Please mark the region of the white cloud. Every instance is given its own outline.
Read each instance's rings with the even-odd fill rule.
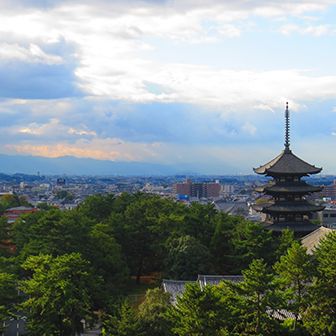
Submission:
[[[255,135],[257,130],[257,128],[253,124],[249,122],[245,122],[242,127],[242,130],[247,133],[251,135]]]
[[[325,35],[335,35],[336,33],[336,26],[332,25],[321,24],[319,25],[310,25],[306,26],[306,25],[291,24],[287,24],[280,27],[279,31],[283,34],[285,35],[289,35],[293,33],[296,33],[304,35],[310,35],[315,37],[319,37]]]
[[[299,100],[331,97],[336,95],[336,76],[314,77],[310,74],[294,70],[280,71],[233,71],[224,67],[217,69],[205,66],[165,63],[152,59],[149,52],[153,47],[150,38],[177,40],[186,43],[213,41],[219,36],[232,37],[239,37],[241,33],[238,23],[254,15],[266,17],[272,16],[302,15],[310,12],[324,9],[336,1],[307,1],[224,1],[184,1],[156,4],[152,2],[131,2],[127,5],[123,2],[100,1],[96,3],[82,1],[62,2],[57,6],[44,10],[34,9],[8,15],[5,10],[0,16],[0,33],[10,35],[13,39],[29,41],[30,47],[26,48],[19,44],[7,44],[0,52],[0,57],[26,59],[54,64],[62,61],[60,57],[45,53],[40,46],[62,39],[76,48],[74,55],[78,62],[76,73],[80,86],[89,95],[107,97],[111,99],[139,102],[178,102],[217,106],[242,106],[264,104],[273,107],[283,105],[283,99]],[[323,35],[326,29],[323,25],[305,28],[306,34]],[[147,81],[162,88],[162,92],[154,93],[147,88]],[[282,33],[290,33],[301,28],[293,24],[282,29]]]
[[[48,122],[43,124],[34,122],[24,126],[17,125],[13,127],[8,129],[10,133],[14,134],[27,135],[45,139],[50,139],[63,138],[69,135],[77,138],[86,136],[93,137],[97,135],[94,131],[90,130],[84,125],[80,125],[77,127],[70,126],[63,124],[59,119],[53,118],[48,121]]]
[[[125,142],[116,138],[95,138],[91,140],[80,139],[73,143],[62,141],[55,144],[43,144],[45,145],[28,143],[16,144],[8,144],[4,146],[6,150],[21,154],[30,154],[34,156],[54,157],[69,156],[92,158],[102,160],[140,161],[155,161],[160,151],[160,143],[154,143],[150,144]]]
[[[7,60],[11,61],[15,60],[36,63],[57,64],[61,64],[63,61],[61,57],[56,55],[51,55],[44,52],[38,45],[31,43],[28,49],[17,44],[1,43],[0,46],[0,60]]]
[[[161,46],[177,48],[171,52],[179,53],[180,44],[186,49],[192,44],[201,43],[200,48],[205,48],[207,43],[227,42],[229,38],[237,39],[254,27],[251,21],[259,17],[275,20],[281,24],[290,16],[300,19],[325,9],[336,2],[327,0],[241,1],[198,0],[157,2],[133,1],[61,1],[56,5],[42,9],[38,7],[24,9],[10,8],[12,1],[0,2],[0,60],[14,60],[39,63],[58,64],[64,61],[53,50],[53,44],[62,41],[73,47],[73,57],[78,63],[75,74],[80,85],[90,98],[80,98],[85,106],[85,99],[119,100],[134,102],[166,102],[195,104],[209,107],[218,114],[230,113],[252,113],[258,110],[274,112],[288,100],[292,110],[298,109],[304,101],[336,97],[336,76],[314,76],[313,72],[294,69],[266,71],[248,70],[230,69],[225,66],[225,59],[217,68],[207,65],[187,64],[188,58],[182,63],[169,63],[153,56],[155,49]],[[85,118],[84,113],[99,115],[99,107],[83,112],[83,126],[77,123],[78,114],[72,121],[69,114],[74,113],[70,101],[17,100],[1,104],[0,112],[9,115],[14,114],[14,110],[24,112],[23,106],[30,105],[30,120],[24,124],[18,120],[16,126],[9,129],[13,137],[17,135],[26,140],[8,145],[8,149],[21,153],[48,156],[71,155],[101,159],[171,161],[177,162],[192,161],[203,154],[209,158],[246,162],[246,147],[238,149],[235,145],[231,148],[176,146],[155,142],[151,143],[123,141],[117,137],[103,137],[99,128],[93,131]],[[283,25],[280,31],[285,34],[297,33],[318,36],[335,33],[335,26],[311,23],[303,25]],[[254,135],[258,132],[254,122],[237,123],[237,128],[247,134]],[[256,157],[251,150],[249,161]]]

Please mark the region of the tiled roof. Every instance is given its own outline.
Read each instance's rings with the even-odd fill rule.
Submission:
[[[323,187],[310,185],[302,181],[301,182],[295,183],[296,182],[288,183],[269,183],[264,186],[260,187],[259,187],[255,190],[259,192],[264,192],[266,191],[272,193],[290,193],[288,194],[297,193],[301,193],[306,194],[312,192],[317,192],[322,190],[322,188]]]
[[[310,232],[317,229],[317,225],[312,223],[309,221],[303,221],[301,222],[283,222],[269,223],[265,222],[264,224],[267,229],[277,232],[280,232],[286,229],[290,229],[296,232]]]
[[[21,206],[17,206],[19,207],[15,207],[7,209],[6,211],[30,211],[35,209],[31,207]]]
[[[317,248],[320,243],[321,240],[331,233],[336,231],[335,229],[331,229],[322,226],[317,229],[309,234],[303,237],[301,240],[302,245],[306,247],[307,249],[307,253],[309,254],[313,254],[314,250]]]
[[[218,285],[221,281],[226,280],[228,281],[239,282],[243,280],[243,276],[239,275],[198,275],[197,281],[170,280],[163,280],[162,284],[164,291],[169,293],[171,296],[172,303],[175,304],[178,296],[182,296],[185,290],[186,284],[191,283],[195,283],[197,282],[202,289],[206,285]]]
[[[263,207],[263,212],[268,213],[305,213],[310,212],[321,211],[326,207],[313,204],[312,204],[307,201],[281,202],[280,201],[273,204],[272,203]]]
[[[310,164],[299,158],[295,155],[289,149],[288,151],[284,150],[275,158],[269,162],[257,168],[254,168],[254,171],[259,174],[266,174],[270,175],[275,174],[299,174],[297,175],[314,174],[319,173],[322,169]]]
[[[207,285],[218,285],[221,281],[226,280],[226,281],[239,282],[243,280],[243,276],[239,275],[198,275],[198,279],[197,280],[202,288]]]
[[[243,275],[198,275],[197,281],[202,289],[207,285],[218,285],[223,280],[235,282],[235,283],[243,281]],[[170,293],[171,297],[172,304],[176,305],[177,297],[183,295],[187,283],[197,283],[193,281],[169,280],[163,280],[163,283],[162,283],[164,291]],[[268,309],[267,312],[270,316],[279,320],[284,320],[287,318],[295,318],[295,315],[293,313],[283,309],[276,310]]]
[[[166,280],[164,279],[162,283],[164,291],[170,294],[172,303],[175,304],[178,296],[184,295],[183,294],[185,290],[185,287],[187,283],[195,283],[192,281],[172,280]]]

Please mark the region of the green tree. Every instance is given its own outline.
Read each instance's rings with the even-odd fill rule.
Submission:
[[[138,314],[139,318],[140,328],[143,334],[147,336],[169,336],[173,334],[171,334],[169,321],[167,315],[168,309],[169,311],[171,305],[170,300],[170,296],[168,293],[164,293],[161,288],[150,289],[146,292],[146,296],[144,301],[139,307],[139,312]]]
[[[280,325],[270,316],[270,312],[276,307],[275,304],[277,301],[274,294],[273,274],[269,273],[266,263],[261,259],[255,259],[246,270],[243,271],[244,281],[239,286],[241,291],[240,293],[242,301],[241,311],[240,311],[242,319],[241,329],[242,335],[272,335],[276,329],[280,329]]]
[[[97,222],[103,221],[107,219],[111,213],[115,200],[114,194],[110,194],[106,195],[92,195],[85,199],[85,201],[80,204],[77,210],[86,217],[91,219]]]
[[[336,257],[336,233],[333,232],[326,237],[319,245],[315,252],[315,257],[317,265],[317,271],[316,276],[309,291],[309,303],[308,308],[303,317],[305,326],[311,335],[328,336],[336,335]]]
[[[160,228],[162,222],[160,219],[164,213],[168,213],[167,208],[168,202],[156,196],[143,195],[139,194],[136,200],[128,206],[122,214],[111,214],[108,223],[113,229],[115,236],[122,247],[123,252],[125,256],[132,275],[135,275],[137,283],[139,284],[140,276],[145,273],[158,270],[162,264],[162,235],[164,234]]]
[[[17,251],[21,254],[23,260],[30,255],[36,255],[41,253],[46,254],[59,255],[74,252],[81,252],[83,255],[87,245],[87,240],[90,230],[93,225],[92,221],[75,210],[61,212],[59,209],[52,209],[52,210],[36,213],[24,216],[14,225],[14,241],[17,247]]]
[[[184,209],[185,216],[183,225],[180,229],[182,235],[187,235],[192,236],[202,243],[204,245],[208,247],[212,238],[215,227],[215,220],[217,215],[217,211],[213,204],[203,205],[199,203],[193,202],[189,208]]]
[[[177,279],[192,280],[199,274],[206,274],[212,271],[211,255],[207,247],[202,244],[195,238],[191,236],[183,236],[181,237],[171,239],[168,243],[168,253],[166,261],[166,272],[171,278]]]
[[[231,300],[231,292],[223,289],[219,290],[216,286],[205,286],[202,290],[197,283],[192,283],[187,285],[184,293],[182,297],[178,297],[176,306],[172,306],[168,315],[171,321],[172,329],[173,334],[179,336],[187,336],[191,335],[196,336],[210,336],[239,335],[232,330],[233,326],[234,315],[231,310],[232,306],[227,302]]]
[[[20,198],[15,194],[8,194],[0,196],[0,208],[1,214],[7,209],[9,208],[16,207],[21,205],[20,200]]]
[[[4,322],[9,319],[10,316],[14,315],[15,311],[14,307],[17,301],[16,279],[13,274],[5,273],[1,272],[0,275],[0,331]]]
[[[236,270],[237,266],[235,263],[235,252],[233,242],[235,226],[241,221],[241,218],[236,216],[231,216],[225,213],[218,213],[215,219],[215,226],[213,235],[211,241],[210,246],[210,250],[213,257],[213,261],[215,269],[218,274],[229,274]]]
[[[307,304],[307,295],[308,287],[312,280],[313,270],[311,257],[306,252],[306,248],[297,242],[293,242],[291,247],[288,249],[287,253],[280,258],[280,261],[275,264],[274,268],[277,274],[277,280],[282,294],[286,302],[286,306],[284,308],[294,313],[295,317],[294,330],[296,329],[296,325],[300,317],[305,311]]]
[[[106,297],[112,294],[119,295],[121,294],[121,290],[125,288],[128,280],[129,272],[128,268],[121,251],[121,248],[114,237],[108,225],[104,224],[96,224],[89,233],[87,244],[89,248],[86,251],[85,258],[90,261],[95,270],[96,274],[102,276],[104,280],[103,289]]]
[[[103,319],[102,332],[102,336],[148,336],[140,332],[140,331],[138,318],[135,309],[131,307],[127,301],[125,301],[118,307],[114,311],[114,315],[105,315]]]
[[[80,254],[73,253],[55,257],[48,255],[30,256],[22,266],[27,272],[31,272],[31,277],[21,282],[20,288],[25,294],[27,298],[22,304],[22,308],[26,313],[28,317],[27,327],[32,335],[41,336],[53,335],[62,336],[72,336],[82,331],[82,320],[91,314],[91,297],[90,292],[97,280],[91,273],[91,269],[89,263],[81,258]]]
[[[282,231],[280,236],[278,239],[276,250],[276,259],[279,260],[281,256],[285,255],[287,252],[287,251],[292,245],[295,240],[294,237],[294,233],[293,231],[289,229],[286,229]]]
[[[50,210],[56,207],[53,207],[55,206],[49,205],[49,204],[45,202],[40,202],[42,203],[38,203],[37,206],[38,209],[48,211],[46,210]]]
[[[275,259],[273,252],[273,244],[274,240],[272,236],[272,232],[263,228],[261,224],[248,221],[242,219],[235,227],[234,234],[232,241],[234,247],[236,258],[235,257],[236,273],[243,269],[247,267],[255,259],[263,259],[268,264],[272,264]]]
[[[11,240],[12,236],[12,225],[8,223],[7,218],[3,216],[1,216],[0,219],[0,242],[5,242]]]

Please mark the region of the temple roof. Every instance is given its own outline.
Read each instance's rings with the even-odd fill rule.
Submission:
[[[296,232],[311,232],[315,230],[319,227],[315,224],[314,224],[309,221],[303,221],[301,222],[295,221],[291,222],[282,222],[270,223],[264,222],[266,228],[273,231],[277,232],[281,232],[286,229],[290,229]]]
[[[314,174],[319,173],[322,169],[308,163],[293,154],[291,150],[285,149],[277,157],[265,164],[257,168],[254,168],[254,171],[259,174],[274,175],[288,174],[299,175]]]
[[[328,235],[333,232],[336,232],[336,230],[322,226],[317,229],[309,234],[303,237],[301,240],[302,245],[306,247],[307,249],[307,254],[312,254],[319,245],[322,239],[323,239]]]
[[[277,183],[271,182],[263,186],[256,188],[256,191],[260,192],[264,192],[278,194],[278,193],[287,194],[305,194],[313,192],[317,192],[322,190],[322,188],[323,187],[310,185],[302,181],[298,182],[284,183]]]
[[[262,211],[265,213],[305,213],[312,212],[321,211],[326,207],[313,204],[312,204],[307,201],[297,201],[293,202],[282,202],[270,203],[270,204],[263,207]]]
[[[202,288],[207,285],[217,285],[222,281],[226,280],[227,281],[236,282],[234,283],[239,282],[243,280],[243,276],[241,275],[198,275],[198,279],[197,279],[201,287]]]

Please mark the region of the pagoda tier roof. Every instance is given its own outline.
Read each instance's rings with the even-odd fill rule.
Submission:
[[[290,229],[296,232],[304,232],[308,233],[313,231],[317,229],[318,227],[317,225],[312,223],[309,221],[295,221],[291,222],[278,222],[272,223],[264,222],[265,228],[276,232],[280,232],[286,229]]]
[[[272,160],[265,164],[257,168],[254,168],[254,171],[259,174],[264,174],[272,176],[275,175],[301,175],[314,174],[319,173],[322,169],[308,163],[298,157],[292,153],[290,149],[286,148],[286,149],[282,151],[279,155]]]
[[[321,211],[325,208],[324,206],[320,206],[313,204],[312,204],[307,201],[295,201],[289,202],[279,201],[277,202],[271,203],[263,207],[262,212],[267,213],[273,214],[278,213],[278,214],[285,213],[300,213],[305,214],[305,213]]]
[[[281,183],[277,183],[271,182],[263,186],[256,188],[256,191],[260,192],[264,192],[272,194],[282,194],[280,193],[287,194],[304,194],[321,191],[323,187],[310,185],[304,182]]]

